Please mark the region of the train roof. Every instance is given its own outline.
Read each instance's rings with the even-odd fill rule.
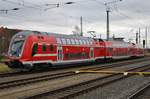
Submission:
[[[61,34],[46,32],[32,31],[30,30],[24,30],[20,32],[15,35],[14,38],[18,36],[22,35],[26,37],[29,35],[33,34],[36,35],[48,36],[52,36],[52,35],[56,38],[67,38],[65,39],[70,38],[76,39],[89,40],[91,41],[96,40],[102,42],[104,42],[107,47],[110,47],[108,46],[113,47],[111,46],[118,47],[132,47],[133,46],[138,48],[142,48],[142,46],[138,44],[134,44],[127,42],[122,41],[118,41],[112,40],[108,41],[101,39],[94,39],[89,37],[85,37],[72,35]]]
[[[126,47],[132,47],[132,43],[122,41],[112,40],[106,41],[108,40],[102,40],[105,42],[106,46],[119,47],[123,48]]]
[[[53,33],[49,33],[49,35],[53,35],[57,38],[71,38],[80,39],[89,40],[93,40],[93,39],[89,37],[85,37],[72,35],[60,34]]]
[[[89,37],[85,37],[72,35],[61,34],[48,32],[44,32],[34,31],[28,30],[24,30],[20,32],[15,35],[21,35],[22,34],[26,36],[30,35],[31,34],[40,35],[47,36],[51,36],[52,35],[56,37],[57,38],[69,38],[80,39],[89,40],[93,40],[93,39]]]

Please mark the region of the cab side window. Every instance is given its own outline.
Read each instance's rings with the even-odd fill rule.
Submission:
[[[45,52],[46,50],[46,44],[43,44],[42,47],[42,51]]]
[[[54,51],[54,46],[51,44],[49,47],[50,51]]]
[[[37,53],[38,49],[38,43],[36,43],[33,45],[32,52],[32,56],[33,56]]]

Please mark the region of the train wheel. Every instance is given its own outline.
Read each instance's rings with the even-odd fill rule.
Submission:
[[[33,66],[29,64],[25,64],[22,66],[22,70],[25,71],[33,71],[34,70],[34,66]]]

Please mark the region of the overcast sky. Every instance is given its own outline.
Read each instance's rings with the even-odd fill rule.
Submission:
[[[0,25],[2,26],[6,26],[10,28],[25,29],[32,30],[36,30],[49,32],[53,32],[67,34],[72,34],[72,31],[75,31],[74,27],[80,25],[80,16],[84,17],[83,18],[83,29],[84,35],[88,36],[87,31],[96,31],[98,35],[102,34],[102,38],[106,38],[106,8],[104,4],[105,3],[113,1],[118,1],[116,0],[0,0]],[[125,40],[131,39],[135,40],[135,34],[139,27],[141,27],[142,37],[144,37],[145,28],[146,26],[150,27],[150,0],[123,0],[123,1],[111,4],[109,4],[110,10],[111,10],[110,15],[110,32],[112,37],[113,33],[116,37],[124,37],[127,39]],[[47,5],[50,4],[56,4],[58,3],[61,5],[57,8],[56,9],[56,5]],[[76,2],[74,3],[69,5],[65,4],[67,2]],[[19,10],[11,10],[14,8],[19,8]],[[3,10],[9,10],[6,14]]]

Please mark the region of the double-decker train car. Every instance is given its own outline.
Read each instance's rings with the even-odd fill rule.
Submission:
[[[51,33],[32,31],[30,31],[26,30],[28,31],[23,31],[13,36],[13,37],[10,44],[8,54],[9,62],[7,62],[7,65],[12,68],[29,69],[37,68],[45,66],[49,66],[61,64],[72,64],[74,63],[96,61],[111,59],[115,59],[128,58],[134,56],[144,56],[144,49],[135,44],[125,42],[113,41],[107,41],[100,39],[94,39],[87,37],[75,36],[71,35],[67,35]]]

